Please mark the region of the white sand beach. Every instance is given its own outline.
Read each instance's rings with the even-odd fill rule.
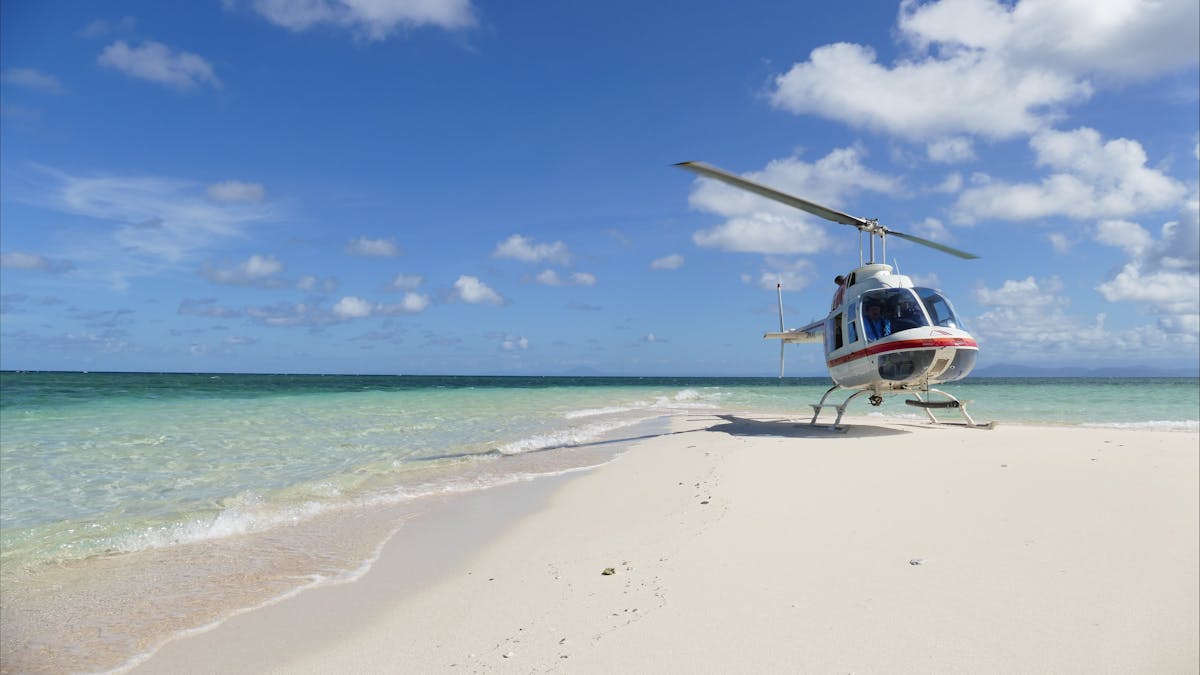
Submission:
[[[175,640],[134,670],[138,673],[280,672],[437,673],[469,672],[662,673],[1196,673],[1200,666],[1200,441],[1196,432],[1158,432],[1078,427],[1000,426],[992,431],[851,417],[845,434],[777,418],[749,415],[676,417],[670,433],[638,441],[614,461],[595,470],[457,497],[410,521],[388,544],[373,568],[357,582],[320,588],[228,620],[210,631]]]

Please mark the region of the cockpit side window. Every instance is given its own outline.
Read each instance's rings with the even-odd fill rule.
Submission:
[[[864,334],[870,342],[898,332],[929,325],[929,321],[918,299],[909,289],[895,288],[874,290],[863,294],[861,301],[861,324]]]
[[[950,328],[961,328],[961,325],[954,312],[949,300],[933,289],[927,288],[917,288],[916,291],[920,298],[934,325]]]

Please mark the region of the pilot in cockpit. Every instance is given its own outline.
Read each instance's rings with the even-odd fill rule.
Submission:
[[[876,340],[889,335],[893,332],[890,320],[884,317],[882,313],[882,307],[877,301],[866,305],[864,317],[865,330],[868,340]]]

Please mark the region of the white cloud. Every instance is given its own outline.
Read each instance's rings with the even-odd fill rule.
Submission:
[[[510,336],[505,337],[501,344],[501,350],[508,351],[527,350],[529,346],[529,342],[528,339],[522,336]]]
[[[448,30],[464,29],[474,26],[477,20],[470,0],[254,0],[254,9],[270,22],[293,31],[300,32],[317,25],[329,25],[348,29],[369,41],[383,41],[399,28],[414,28],[428,25]]]
[[[265,188],[260,184],[235,181],[226,181],[209,185],[206,190],[209,198],[215,201],[225,203],[236,203],[243,202],[254,203],[263,201],[265,197]]]
[[[509,258],[531,263],[544,262],[549,262],[565,266],[569,264],[571,256],[569,249],[561,240],[548,244],[535,244],[532,239],[516,234],[498,244],[492,255],[497,258]]]
[[[1096,287],[1109,302],[1130,301],[1140,303],[1152,314],[1158,315],[1164,327],[1194,336],[1200,335],[1200,315],[1200,201],[1193,197],[1182,210],[1180,219],[1163,225],[1157,240],[1146,230],[1132,223],[1106,222],[1098,225],[1098,241],[1122,248],[1131,259],[1110,279]]]
[[[1046,236],[1054,250],[1059,253],[1067,253],[1072,249],[1076,242],[1068,236],[1061,233],[1049,233]]]
[[[1138,142],[1121,138],[1103,143],[1098,132],[1087,127],[1072,131],[1045,131],[1034,136],[1030,142],[1037,164],[1055,171],[1037,183],[1009,183],[980,176],[975,177],[978,186],[965,189],[954,207],[957,218],[968,223],[990,218],[1025,220],[1057,216],[1079,219],[1113,219],[1176,206],[1187,193],[1184,185],[1158,170],[1148,167],[1146,154]]]
[[[593,274],[582,272],[572,274],[567,280],[562,279],[556,271],[552,269],[547,269],[539,273],[535,278],[537,283],[550,286],[562,286],[566,285],[587,286],[594,286],[596,283],[596,278]]]
[[[694,233],[693,240],[697,245],[729,251],[771,254],[797,254],[818,252],[828,247],[830,241],[820,220],[796,209],[710,179],[698,179],[688,201],[693,207],[729,218],[719,226]],[[847,196],[862,190],[894,194],[900,191],[898,180],[870,171],[861,162],[863,151],[858,148],[839,148],[813,163],[806,163],[794,157],[773,160],[761,171],[744,174],[749,179],[787,193],[837,209]]]
[[[947,242],[953,240],[951,233],[940,220],[935,218],[930,217],[921,222],[914,225],[912,229],[914,234],[939,242]]]
[[[409,291],[404,294],[401,302],[388,304],[384,303],[375,304],[375,312],[382,315],[413,314],[423,312],[431,303],[431,298],[427,295]]]
[[[0,267],[7,268],[48,272],[55,274],[67,272],[75,268],[74,264],[66,260],[54,260],[39,254],[33,254],[21,252],[6,252],[0,254]]]
[[[498,304],[504,304],[504,298],[477,278],[472,276],[461,275],[453,285],[458,298],[465,302],[473,304],[485,303]]]
[[[692,239],[696,245],[733,252],[799,254],[815,253],[825,249],[830,242],[823,230],[804,221],[774,214],[754,213],[747,217],[733,218],[714,228],[695,232]]]
[[[758,278],[758,287],[768,290],[775,290],[778,283],[785,291],[799,291],[805,289],[811,284],[815,271],[811,262],[803,259],[789,260],[773,256],[765,259],[764,266]],[[743,281],[749,282],[753,280],[747,277]]]
[[[1115,0],[1095,3],[1089,0],[944,0],[929,2],[902,1],[896,33],[913,51],[889,65],[877,62],[875,51],[860,44],[839,43],[822,46],[775,79],[768,95],[775,106],[800,114],[813,114],[920,142],[964,133],[998,140],[1034,133],[1057,121],[1067,105],[1089,99],[1097,82],[1145,79],[1195,66],[1200,59],[1198,32],[1200,5],[1193,0]],[[936,162],[942,149],[929,148]]]
[[[340,285],[339,280],[335,277],[329,277],[321,278],[314,275],[303,275],[297,280],[296,287],[297,289],[309,291],[320,290],[326,292],[334,292]]]
[[[64,93],[65,89],[59,80],[53,75],[31,68],[8,68],[0,72],[0,82],[36,90],[47,93],[58,94]]]
[[[412,291],[419,287],[424,281],[424,277],[419,275],[408,275],[400,273],[396,275],[388,285],[388,290],[401,290]]]
[[[348,242],[345,250],[348,254],[371,257],[393,257],[400,254],[400,250],[394,241],[381,239],[372,239],[365,236],[361,236]]]
[[[901,62],[890,68],[877,62],[872,48],[842,42],[813,50],[808,61],[796,64],[787,72],[777,77],[769,97],[774,106],[799,114],[813,114],[837,120],[855,127],[884,132],[912,140],[940,139],[948,134],[974,134],[997,140],[1032,133],[1056,119],[1061,106],[1090,97],[1092,87],[1063,74],[1045,70],[1018,68],[986,52],[966,51],[947,57],[933,57]]]
[[[1197,52],[1200,6],[1192,0],[1106,0],[1100,3],[1087,0],[1023,0],[1013,3],[990,0],[945,0],[922,3],[905,0],[901,6],[899,25],[901,35],[922,49],[936,44],[943,50],[978,50],[1000,54],[1017,65],[1033,64],[1075,74],[1091,74],[1120,79],[1140,79],[1196,65],[1200,57]]]
[[[101,66],[122,72],[132,77],[162,84],[183,91],[191,90],[201,85],[206,84],[219,88],[221,84],[209,63],[200,56],[187,52],[176,52],[164,44],[152,41],[143,42],[141,46],[133,48],[123,41],[117,41],[105,48],[97,59]]]
[[[284,266],[278,259],[271,255],[265,256],[255,254],[245,261],[231,268],[215,268],[207,264],[200,269],[202,276],[212,282],[227,285],[278,287],[282,287],[283,282],[272,277],[282,271]]]
[[[342,319],[364,318],[370,316],[373,310],[373,306],[370,302],[354,296],[346,296],[341,299],[333,306],[332,311],[335,317]]]
[[[136,18],[127,16],[119,20],[113,21],[102,19],[98,19],[91,22],[78,32],[78,36],[86,38],[94,38],[103,37],[113,33],[132,33],[136,25]]]
[[[1099,242],[1124,249],[1128,253],[1133,256],[1139,256],[1154,243],[1154,237],[1137,223],[1119,220],[1105,220],[1096,225],[1096,237]]]
[[[927,155],[931,161],[948,164],[965,162],[975,158],[974,148],[970,139],[962,137],[939,138],[927,144]]]
[[[685,261],[684,256],[677,254],[671,254],[658,258],[652,261],[650,265],[650,270],[675,270],[679,269],[683,266]]]

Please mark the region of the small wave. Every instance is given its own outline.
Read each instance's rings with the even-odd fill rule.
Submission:
[[[609,407],[577,410],[568,412],[563,416],[568,419],[575,419],[583,417],[588,417],[617,414],[630,412],[640,409],[636,407],[628,407],[617,406],[613,407]]]
[[[595,441],[604,435],[621,428],[633,425],[647,418],[638,417],[605,423],[595,423],[580,427],[576,427],[536,434],[501,446],[497,450],[500,454],[511,455],[533,451],[564,447],[574,447]]]
[[[1200,431],[1200,420],[1160,420],[1156,421],[1130,422],[1088,423],[1081,426],[1097,428],[1108,428],[1134,430],[1161,431],[1176,431],[1195,432]]]

